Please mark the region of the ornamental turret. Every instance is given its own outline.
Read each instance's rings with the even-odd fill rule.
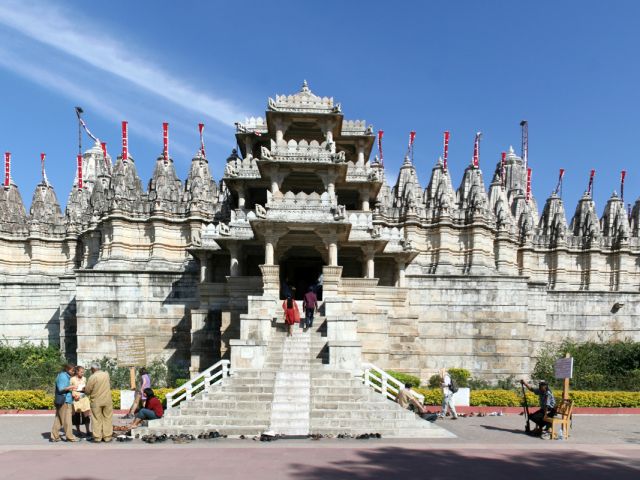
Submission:
[[[219,189],[211,174],[208,161],[201,151],[197,151],[199,152],[193,157],[190,170],[185,185],[183,197],[183,201],[186,206],[187,213],[197,213],[208,216],[213,216],[218,203]]]
[[[169,156],[162,155],[157,158],[152,177],[149,182],[148,195],[151,212],[166,211],[164,212],[178,213],[181,199],[183,194],[182,184],[176,174],[173,160]]]
[[[53,188],[44,178],[37,186],[34,192],[31,204],[29,218],[29,228],[31,233],[39,232],[40,234],[55,233],[61,234],[64,233],[64,220],[58,200]]]
[[[542,238],[543,243],[548,244],[551,248],[566,244],[567,226],[566,216],[562,199],[556,192],[553,192],[550,197],[546,200],[538,226],[538,230],[539,234]]]
[[[600,224],[603,237],[607,238],[613,248],[628,244],[630,233],[629,221],[624,203],[615,190],[606,204]]]
[[[455,194],[448,169],[445,169],[441,156],[432,170],[432,174],[428,185],[424,192],[424,202],[426,209],[426,217],[428,221],[433,222],[437,221],[443,215],[451,215],[456,203]]]
[[[572,220],[570,226],[570,230],[574,237],[578,237],[578,246],[590,247],[598,242],[600,238],[600,225],[596,210],[595,204],[590,193],[585,192],[578,203]]]

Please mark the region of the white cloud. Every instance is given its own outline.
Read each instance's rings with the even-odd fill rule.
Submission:
[[[60,11],[49,4],[24,2],[4,1],[0,6],[0,23],[26,36],[78,59],[94,67],[126,80],[150,93],[229,127],[236,121],[243,119],[246,115],[229,100],[201,92],[187,82],[168,73],[161,68],[133,55],[130,49],[112,38],[87,18],[70,17],[69,13]],[[15,70],[15,64],[6,66]],[[82,30],[77,29],[77,25],[82,25]]]

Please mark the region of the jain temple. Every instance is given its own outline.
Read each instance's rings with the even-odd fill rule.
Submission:
[[[298,93],[269,98],[265,116],[235,124],[238,148],[227,158],[223,178],[214,180],[203,148],[194,156],[185,182],[177,177],[172,158],[160,154],[146,189],[126,148],[114,163],[98,143],[82,154],[77,175],[64,213],[45,175],[33,193],[30,211],[26,211],[20,192],[8,173],[5,187],[0,190],[0,337],[12,344],[25,340],[59,345],[69,359],[83,363],[105,356],[115,357],[117,337],[144,336],[148,360],[160,358],[196,373],[222,359],[230,359],[232,368],[260,369],[269,364],[269,343],[276,330],[274,319],[282,323],[282,294],[285,283],[299,300],[310,285],[319,287],[322,303],[313,355],[332,368],[357,373],[363,362],[428,378],[441,367],[469,369],[475,377],[492,381],[510,375],[529,375],[540,343],[565,339],[640,338],[640,200],[628,211],[622,199],[613,192],[600,218],[590,192],[586,192],[575,207],[566,207],[557,192],[538,204],[528,186],[526,156],[510,151],[482,174],[477,153],[460,180],[451,178],[445,158],[435,161],[431,172],[418,171],[408,154],[396,178],[390,177],[377,153],[375,131],[362,120],[346,120],[339,102],[313,94],[305,82]]]

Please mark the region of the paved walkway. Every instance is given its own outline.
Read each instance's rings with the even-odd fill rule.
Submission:
[[[82,442],[75,444],[49,444],[46,440],[53,417],[3,416],[0,420],[0,479],[103,480],[133,478],[137,480],[183,480],[247,478],[269,479],[346,479],[423,478],[446,479],[478,478],[507,479],[541,478],[540,468],[546,463],[553,473],[552,478],[581,479],[601,479],[608,475],[620,480],[640,478],[640,423],[637,416],[575,416],[572,438],[568,441],[546,441],[529,437],[522,433],[523,418],[519,416],[487,417],[440,421],[442,425],[457,434],[457,439],[419,440],[341,440],[333,439],[289,441],[282,440],[270,443],[260,443],[250,440],[202,440],[184,445],[167,443],[148,445],[138,441],[97,445]]]

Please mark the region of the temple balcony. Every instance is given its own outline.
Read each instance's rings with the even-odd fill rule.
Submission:
[[[321,223],[333,223],[337,221],[344,221],[346,213],[344,206],[337,204],[337,201],[326,192],[319,194],[315,192],[308,194],[304,192],[300,192],[296,194],[290,191],[283,194],[279,191],[275,193],[268,192],[266,205],[263,207],[260,205],[256,205],[255,214],[257,218],[279,221]]]
[[[294,162],[334,164],[344,163],[346,159],[345,152],[335,152],[335,143],[324,141],[321,143],[315,140],[308,142],[302,139],[298,142],[291,140],[287,142],[283,140],[278,142],[271,140],[271,148],[261,147],[261,161],[267,161],[291,163]]]
[[[367,126],[365,120],[344,120],[342,124],[341,135],[346,136],[354,136],[373,135],[373,126]]]
[[[373,168],[367,163],[360,165],[349,161],[347,164],[346,182],[351,183],[382,183],[383,179],[381,170],[377,168]]]
[[[268,130],[267,124],[265,119],[261,117],[252,117],[245,119],[245,123],[239,122],[235,123],[236,128],[236,132],[241,134],[245,133],[261,135],[266,134]]]

